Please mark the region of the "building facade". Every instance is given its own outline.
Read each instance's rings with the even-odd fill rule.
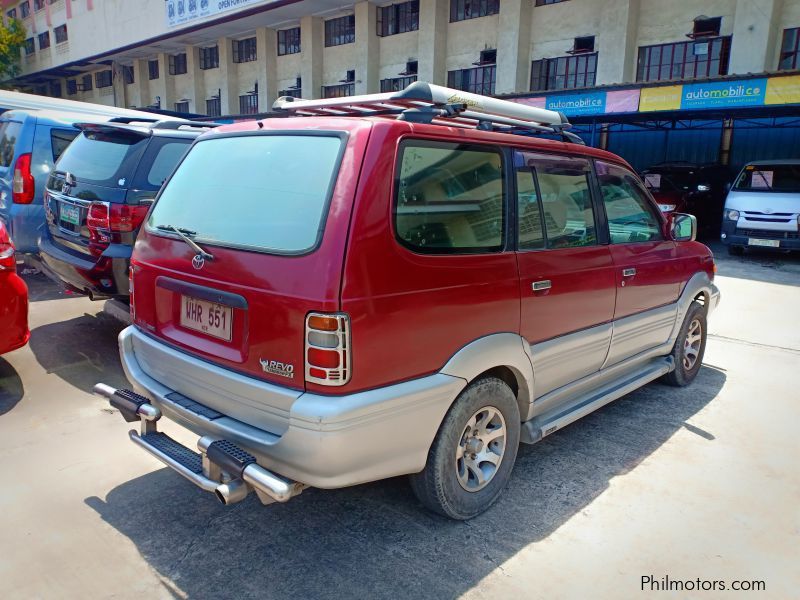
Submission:
[[[128,107],[156,106],[165,109],[209,115],[254,113],[267,111],[279,94],[312,98],[396,90],[417,79],[487,94],[540,94],[624,84],[648,84],[800,69],[800,0],[423,0],[345,3],[333,0],[5,0],[3,14],[21,19],[29,34],[22,55],[22,75],[13,82],[22,89],[48,95]]]

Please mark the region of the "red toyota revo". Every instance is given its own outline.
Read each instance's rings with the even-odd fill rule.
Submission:
[[[237,502],[254,490],[263,502],[286,501],[307,487],[336,488],[406,474],[423,505],[453,519],[468,519],[489,508],[508,482],[520,442],[533,443],[642,385],[660,378],[674,385],[689,385],[700,369],[706,341],[706,318],[719,302],[711,251],[695,240],[696,220],[687,214],[664,217],[637,175],[619,156],[578,144],[562,114],[417,82],[401,92],[323,100],[280,99],[275,106],[291,116],[222,127],[198,138],[159,194],[136,241],[131,265],[132,325],[120,334],[121,357],[132,391],[96,386],[129,421],[141,422],[131,441],[225,503]],[[159,419],[173,421],[198,435],[197,450],[187,448],[158,430]],[[562,142],[536,136],[541,132],[564,137]]]
[[[28,342],[30,335],[28,324],[28,291],[25,283],[16,271],[16,263],[15,250],[4,224],[0,221],[0,354],[6,353],[24,346]]]

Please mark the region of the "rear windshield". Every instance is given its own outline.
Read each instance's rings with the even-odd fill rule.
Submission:
[[[649,170],[642,173],[645,184],[648,189],[655,192],[678,192],[692,189],[695,177],[693,172],[685,171],[663,171]]]
[[[196,143],[165,186],[149,218],[149,229],[168,225],[192,231],[196,240],[200,242],[280,253],[301,253],[316,247],[337,170],[342,143],[339,136],[287,134],[213,138]]]
[[[800,164],[777,164],[773,165],[747,165],[739,176],[734,187],[735,190],[740,190],[766,192],[800,192]]]
[[[109,187],[126,187],[141,155],[150,138],[122,132],[109,133],[105,132],[83,131],[64,151],[57,164],[57,170],[71,173],[79,181]]]

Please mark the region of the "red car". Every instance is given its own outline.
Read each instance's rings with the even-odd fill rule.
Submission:
[[[0,354],[9,352],[25,345],[28,341],[30,334],[28,327],[28,291],[25,283],[16,272],[16,265],[15,250],[4,224],[0,220]]]
[[[675,385],[688,385],[700,371],[706,339],[706,317],[719,301],[711,251],[694,240],[697,220],[687,214],[663,217],[638,176],[616,155],[577,144],[562,114],[418,82],[401,92],[322,100],[278,101],[289,117],[230,125],[200,136],[160,192],[135,244],[131,268],[132,324],[119,335],[122,361],[133,391],[96,386],[129,421],[141,421],[141,433],[131,432],[133,442],[228,505],[255,491],[264,502],[287,501],[306,487],[335,488],[406,474],[423,505],[450,518],[469,519],[489,507],[508,482],[520,442],[533,443],[626,393],[660,377]],[[157,430],[161,417],[178,423],[198,435],[197,453]],[[564,135],[564,142],[532,137],[541,132]]]

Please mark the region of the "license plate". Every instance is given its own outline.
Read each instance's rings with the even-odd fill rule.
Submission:
[[[62,204],[60,208],[60,221],[71,224],[76,226],[79,225],[80,219],[80,207],[68,204]]]
[[[749,238],[748,241],[748,245],[753,246],[767,247],[776,248],[780,247],[780,240],[769,240],[765,239]]]
[[[181,311],[180,324],[184,327],[198,331],[210,336],[231,342],[232,336],[232,308],[214,303],[186,296],[181,296]]]

